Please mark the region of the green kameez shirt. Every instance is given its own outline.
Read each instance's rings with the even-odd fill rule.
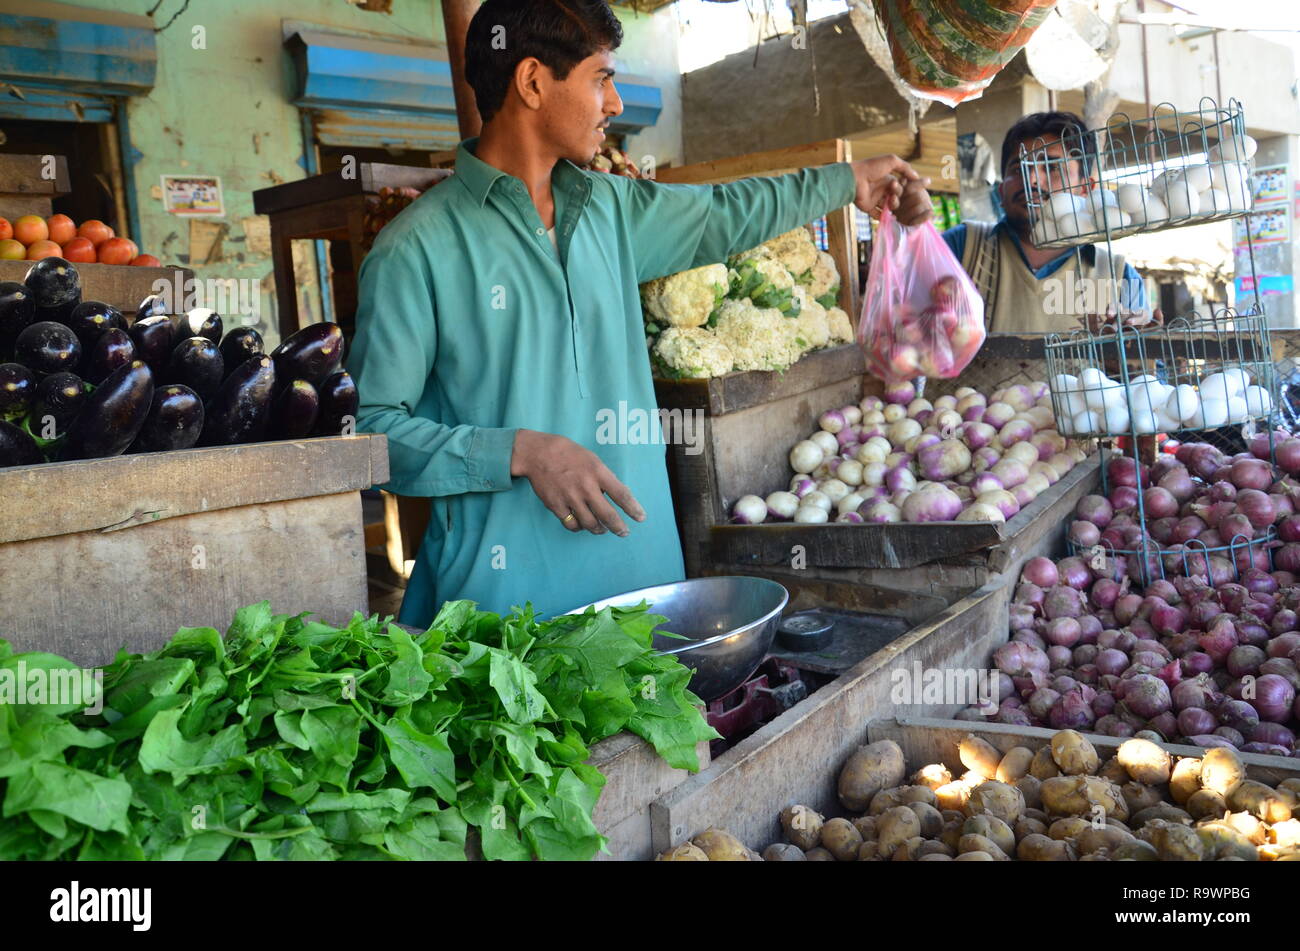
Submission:
[[[582,170],[562,160],[552,174],[558,256],[522,181],[475,158],[473,138],[458,150],[454,176],[426,192],[383,229],[360,269],[357,329],[348,365],[360,391],[359,429],[388,436],[391,478],[381,487],[398,494],[432,497],[432,513],[400,613],[401,622],[424,627],[444,600],[466,598],[496,613],[530,601],[541,616],[553,614],[619,593],[684,577],[662,441],[612,443],[597,434],[609,414],[657,413],[637,285],[653,278],[717,262],[853,201],[855,176],[845,164],[713,186],[670,185]],[[526,480],[509,475],[513,441],[519,427],[563,435],[592,450],[631,491],[647,513],[644,523],[627,519],[629,537],[569,532],[542,503]]]

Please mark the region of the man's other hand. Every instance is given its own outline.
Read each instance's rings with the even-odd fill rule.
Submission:
[[[563,436],[522,429],[516,433],[511,462],[511,475],[527,478],[538,497],[567,529],[574,532],[585,530],[600,535],[610,530],[622,538],[630,533],[610,501],[616,502],[633,520],[644,521],[645,513],[628,488],[616,478],[595,453]]]
[[[920,224],[932,217],[933,208],[927,188],[931,179],[921,177],[907,162],[894,155],[888,155],[851,162],[857,181],[855,203],[858,208],[877,219],[886,207],[891,210],[899,222],[908,226]]]

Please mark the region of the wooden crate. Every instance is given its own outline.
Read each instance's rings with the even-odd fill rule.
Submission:
[[[666,183],[691,184],[717,184],[747,177],[780,175],[806,168],[851,161],[851,148],[847,139],[829,139],[823,141],[659,170],[655,180]],[[828,253],[833,257],[841,279],[838,304],[848,314],[855,327],[860,306],[857,229],[855,206],[850,204],[826,214]]]
[[[61,156],[0,154],[0,214],[11,222],[21,216],[33,214],[46,218],[51,215],[53,199],[70,192],[70,183],[66,157]]]
[[[129,318],[133,318],[141,301],[152,293],[171,293],[178,304],[183,303],[194,278],[192,269],[180,267],[151,267],[89,263],[76,263],[75,266],[81,281],[82,299],[103,302],[116,308]],[[0,280],[21,282],[34,262],[30,261],[0,260]]]
[[[0,470],[0,632],[18,650],[50,650],[87,666],[109,662],[119,647],[143,652],[161,647],[180,626],[212,626],[224,632],[237,608],[266,599],[278,613],[314,612],[329,623],[342,624],[368,607],[360,491],[389,478],[386,436],[356,435],[135,455]]]
[[[690,777],[651,804],[652,843],[658,853],[711,826],[728,829],[746,844],[764,846],[779,839],[779,811],[794,802],[828,808],[833,801],[838,766],[865,738],[869,721],[898,712],[900,704],[891,695],[899,672],[935,668],[984,668],[994,647],[1004,641],[1008,622],[1009,592],[1004,578],[981,588],[913,628],[712,761],[708,768]],[[952,716],[962,704],[918,704],[906,707],[918,715]],[[815,593],[809,587],[800,594],[800,607],[816,605]],[[882,609],[872,598],[872,610]]]

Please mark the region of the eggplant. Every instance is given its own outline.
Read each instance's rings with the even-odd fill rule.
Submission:
[[[35,303],[28,288],[22,283],[10,281],[0,282],[0,359],[6,359],[12,355],[13,344],[19,333],[35,320]]]
[[[335,323],[320,323],[310,325],[300,330],[281,343],[271,354],[278,377],[285,386],[294,379],[302,379],[318,387],[341,366],[344,353],[344,340],[341,328]]]
[[[58,457],[61,461],[115,456],[124,452],[138,436],[151,408],[154,386],[152,374],[143,361],[137,360],[117,369],[88,396],[83,407],[69,427]]]
[[[28,269],[26,277],[22,279],[36,304],[37,311],[50,311],[61,308],[71,309],[81,301],[81,276],[70,262],[58,257],[43,257]]]
[[[136,357],[144,361],[150,368],[156,379],[162,379],[175,346],[173,326],[168,315],[151,315],[142,319],[137,319],[128,332],[135,347]]]
[[[35,374],[25,366],[15,363],[0,364],[0,420],[14,422],[22,419],[29,412],[36,393],[38,382]]]
[[[273,402],[268,437],[273,440],[306,438],[311,435],[319,414],[320,402],[318,390],[305,380],[295,380],[276,397]]]
[[[226,366],[233,369],[255,356],[261,355],[265,352],[263,339],[258,331],[250,327],[241,327],[229,331],[221,341],[220,351]]]
[[[93,385],[98,385],[120,367],[133,362],[137,357],[132,339],[125,330],[114,327],[105,332],[87,352],[83,360],[82,378]]]
[[[15,341],[14,348],[15,359],[40,376],[58,372],[74,370],[79,366],[83,351],[82,345],[73,331],[64,324],[51,321],[40,321],[31,324],[20,333]]]
[[[331,375],[319,388],[320,402],[320,411],[312,434],[319,436],[334,436],[354,433],[357,415],[359,410],[359,394],[352,378],[347,371],[340,371]]]
[[[125,331],[127,326],[126,322],[120,311],[108,304],[97,301],[83,301],[74,307],[64,322],[74,332],[80,341],[84,351],[90,351],[102,335],[110,329],[116,328]]]
[[[250,359],[237,368],[222,385],[218,394],[205,406],[206,418],[199,444],[204,446],[241,444],[262,441],[270,423],[276,373],[271,357],[263,355]]]
[[[134,317],[134,323],[138,323],[147,318],[158,316],[168,316],[170,312],[167,297],[161,294],[151,294],[143,299],[137,307]]]
[[[184,314],[171,316],[177,340],[187,337],[204,337],[217,346],[221,342],[223,326],[222,319],[216,312],[209,308],[194,308]]]
[[[40,464],[45,461],[34,439],[21,428],[11,423],[0,420],[0,468]]]
[[[81,378],[69,371],[48,375],[38,384],[32,409],[30,427],[44,438],[58,438],[65,434],[70,424],[84,406],[89,395]],[[46,437],[45,427],[52,422],[55,429]]]
[[[193,390],[206,402],[216,395],[225,377],[224,363],[216,345],[209,338],[194,336],[180,341],[173,350],[160,382],[184,384]]]
[[[179,450],[191,448],[198,441],[204,425],[205,413],[202,401],[192,389],[181,384],[168,384],[156,388],[145,423],[128,451],[132,453]]]

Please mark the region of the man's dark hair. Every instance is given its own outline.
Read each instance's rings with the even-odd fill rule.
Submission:
[[[1096,156],[1096,136],[1087,129],[1083,119],[1076,114],[1064,111],[1053,111],[1028,114],[1019,119],[1007,132],[1002,144],[1001,155],[1001,173],[1005,178],[1009,164],[1020,164],[1020,143],[1025,143],[1027,151],[1032,152],[1041,146],[1036,143],[1038,139],[1060,138],[1069,155],[1077,156],[1081,153],[1085,172],[1090,168]]]
[[[623,36],[621,24],[605,0],[486,0],[476,13],[469,24],[466,45],[466,79],[474,91],[478,110],[483,121],[489,121],[502,107],[518,64],[526,58],[534,57],[548,67],[558,80],[564,80],[578,63],[603,49],[614,50],[620,45]]]

